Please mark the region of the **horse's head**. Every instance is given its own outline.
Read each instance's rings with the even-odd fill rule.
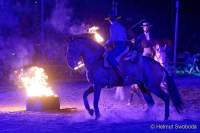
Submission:
[[[102,55],[104,51],[104,48],[95,42],[93,41],[89,38],[85,37],[86,38],[77,39],[72,41],[68,44],[67,55],[68,65],[72,68],[74,69],[78,64],[79,60],[80,62],[80,57],[82,57],[84,61],[85,66],[86,65],[90,64],[91,66],[92,61],[99,59]]]
[[[70,41],[72,42],[68,43],[67,52],[67,59],[69,67],[71,67],[73,69],[76,67],[80,59],[81,53],[81,49],[79,44],[78,43],[80,42],[74,41]]]

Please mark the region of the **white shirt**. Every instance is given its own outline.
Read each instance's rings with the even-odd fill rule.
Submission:
[[[144,32],[146,39],[147,40],[149,41],[150,39],[150,33],[148,32]]]

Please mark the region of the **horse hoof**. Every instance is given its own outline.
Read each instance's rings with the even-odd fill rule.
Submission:
[[[145,110],[145,113],[151,113],[151,110],[153,109],[149,108]]]
[[[129,102],[128,101],[127,106],[130,106],[132,104]]]
[[[93,116],[94,112],[94,111],[95,110],[91,109],[88,111],[91,116]]]
[[[98,120],[100,118],[100,114],[98,114],[97,116],[96,114],[95,120]]]
[[[164,117],[166,118],[163,120],[167,121],[168,119],[168,117]]]

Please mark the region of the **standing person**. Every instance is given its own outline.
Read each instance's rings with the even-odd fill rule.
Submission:
[[[110,49],[107,52],[107,59],[109,63],[113,68],[118,75],[120,79],[120,82],[123,82],[122,73],[118,63],[118,58],[124,54],[124,53],[128,48],[126,44],[127,39],[127,35],[125,27],[121,24],[119,22],[119,17],[110,17],[105,20],[108,20],[110,24],[109,30],[110,34],[109,39],[105,45],[107,49]]]
[[[152,57],[153,59],[154,53],[152,40],[152,36],[150,30],[151,24],[147,22],[143,22],[141,26],[143,29],[143,33],[138,36],[136,40],[136,48],[137,48],[139,53],[142,53],[143,57],[144,56]]]

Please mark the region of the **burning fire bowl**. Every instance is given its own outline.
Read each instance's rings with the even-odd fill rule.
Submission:
[[[28,97],[26,104],[26,110],[29,111],[51,111],[60,110],[60,102],[59,97],[55,96],[35,96],[31,97]]]

